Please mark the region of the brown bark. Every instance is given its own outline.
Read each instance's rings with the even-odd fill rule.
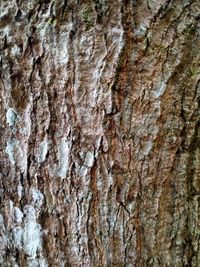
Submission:
[[[199,266],[200,260],[199,242],[200,238],[199,209],[200,186],[199,181],[199,147],[199,98],[200,94],[199,79],[200,24],[199,22],[200,2],[185,0],[146,0],[142,1],[124,0],[63,1],[59,0],[44,1],[40,0],[1,0],[0,5],[0,91],[1,95],[0,108],[0,206],[0,266],[54,266],[90,267],[175,266]]]

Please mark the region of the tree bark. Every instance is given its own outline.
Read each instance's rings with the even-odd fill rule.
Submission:
[[[0,151],[0,266],[9,266],[96,267],[193,266],[198,267],[200,263],[200,211],[200,119],[200,65],[200,2],[196,0],[137,0],[70,0],[1,0],[0,7]]]

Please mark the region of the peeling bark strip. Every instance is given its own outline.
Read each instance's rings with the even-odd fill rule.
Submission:
[[[1,0],[0,8],[0,171],[0,266],[61,267],[102,267],[189,266],[198,267],[200,263],[200,226],[199,222],[200,172],[200,70],[199,66],[200,58],[200,1],[183,0],[148,0],[144,1],[120,0],[67,1],[57,0]]]

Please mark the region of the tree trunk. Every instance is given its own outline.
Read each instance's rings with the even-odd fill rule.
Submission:
[[[200,263],[200,122],[200,53],[200,2],[196,0],[123,0],[50,0],[0,0],[0,64],[1,68],[0,85],[0,198],[0,266],[22,267],[26,266],[79,267],[98,267],[193,266],[198,267]]]

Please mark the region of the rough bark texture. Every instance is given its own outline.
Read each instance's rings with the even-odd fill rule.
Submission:
[[[123,0],[51,0],[0,0],[0,7],[0,135],[0,266],[22,267],[26,266],[81,267],[184,266],[200,266],[200,210],[200,119],[200,84],[199,54],[200,48],[200,0]]]

